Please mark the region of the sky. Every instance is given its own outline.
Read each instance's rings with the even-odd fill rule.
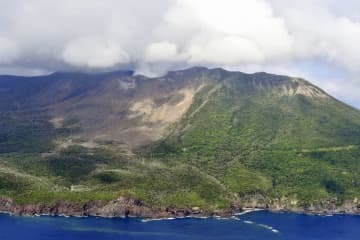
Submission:
[[[138,73],[152,76],[161,75],[171,70],[195,66],[219,67],[246,72],[264,71],[306,78],[332,95],[349,104],[360,109],[360,0],[304,0],[300,1],[276,0],[101,0],[0,0],[0,74],[37,75],[58,71],[108,71],[116,69],[132,69]]]

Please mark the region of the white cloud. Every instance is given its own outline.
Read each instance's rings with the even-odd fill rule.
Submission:
[[[300,58],[309,59],[319,57],[326,59],[327,61],[334,62],[346,68],[350,71],[356,73],[360,73],[360,48],[357,47],[360,40],[360,13],[354,16],[353,8],[360,9],[360,2],[356,2],[351,0],[342,3],[331,0],[321,0],[311,1],[307,0],[303,1],[293,2],[282,0],[269,0],[276,12],[281,16],[294,40],[294,52],[293,59]],[[342,15],[347,12],[350,15]]]
[[[177,47],[175,44],[164,41],[162,42],[158,42],[149,44],[146,49],[145,52],[145,58],[144,60],[151,63],[158,62],[170,62],[177,61],[185,59],[179,55]]]
[[[211,63],[223,66],[229,64],[234,65],[246,62],[261,63],[265,61],[275,61],[288,57],[291,52],[291,38],[281,18],[274,16],[271,5],[262,0],[154,0],[148,3],[125,0],[116,1],[112,0],[79,0],[75,2],[68,0],[59,1],[51,0],[14,0],[10,2],[5,0],[0,0],[0,7],[7,10],[0,18],[0,33],[8,35],[9,39],[20,44],[19,61],[13,64],[24,65],[24,59],[38,59],[33,61],[34,67],[54,68],[55,62],[62,68],[67,65],[70,67],[103,68],[118,66],[131,63],[143,65],[147,62],[162,64],[166,61],[185,63]],[[46,66],[45,62],[52,62],[52,66]]]
[[[115,41],[93,37],[89,37],[87,38],[83,38],[72,41],[66,45],[62,54],[63,60],[67,63],[77,66],[80,66],[92,68],[102,68],[111,67],[117,64],[129,63],[130,59],[127,53],[121,49],[121,46]]]
[[[237,65],[242,63],[251,62],[262,63],[265,59],[264,53],[257,44],[244,38],[239,37],[229,35],[231,36],[225,36],[222,38],[211,40],[210,42],[202,44],[195,44],[191,46],[189,50],[190,60],[188,60],[192,63],[199,64],[209,64],[226,65],[230,66]]]
[[[75,2],[70,0],[57,1],[53,0],[0,0],[0,6],[3,10],[0,19],[0,36],[6,36],[6,44],[2,39],[1,58],[4,64],[4,57],[16,67],[24,65],[35,68],[47,68],[53,70],[66,67],[105,68],[131,64],[140,65],[157,63],[162,64],[166,61],[177,62],[181,64],[216,64],[220,66],[247,64],[266,64],[298,59],[320,57],[339,64],[353,72],[358,72],[360,68],[360,48],[356,47],[360,39],[360,14],[353,9],[360,6],[356,1],[349,0],[346,4],[340,4],[334,0],[306,0],[297,2],[282,0],[156,0],[149,2],[142,2],[127,0],[79,0]],[[34,66],[28,66],[31,58]],[[52,65],[45,65],[48,61]]]
[[[291,52],[291,48],[292,40],[281,18],[274,16],[270,5],[261,0],[225,0],[221,1],[213,0],[178,0],[165,16],[165,21],[157,30],[158,36],[166,38],[173,38],[182,48],[183,53],[188,57],[189,63],[212,64],[216,64],[221,66],[236,65],[243,63],[262,63],[266,61],[277,61],[288,57]],[[173,32],[174,29],[187,37],[185,39]]]
[[[15,42],[12,41],[5,38],[2,38],[0,35],[0,64],[8,64],[13,62],[18,57],[19,51],[17,46]]]

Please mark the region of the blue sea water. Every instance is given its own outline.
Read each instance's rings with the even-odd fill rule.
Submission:
[[[230,240],[234,239],[241,240],[316,240],[356,240],[360,239],[360,216],[340,215],[327,217],[285,213],[272,213],[265,211],[261,211],[239,216],[235,219],[224,220],[216,219],[193,219],[193,218],[144,222],[140,219],[121,219],[117,218],[111,219],[97,218],[93,217],[85,218],[45,217],[20,217],[4,215],[0,215],[0,240],[77,240],[81,239],[92,240],[125,240],[129,239],[144,240],[214,240]]]

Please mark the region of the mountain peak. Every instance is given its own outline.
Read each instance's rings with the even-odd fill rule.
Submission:
[[[344,198],[354,204],[354,197],[360,198],[359,177],[354,173],[354,169],[360,169],[360,112],[326,95],[322,90],[302,79],[261,72],[250,74],[198,67],[170,72],[163,77],[153,78],[135,75],[130,71],[93,74],[89,73],[55,73],[49,76],[25,78],[4,76],[0,78],[0,158],[4,159],[0,182],[8,186],[0,194],[27,202],[46,203],[78,199],[101,200],[118,198],[114,194],[123,193],[139,199],[150,199],[146,205],[160,207],[176,206],[180,209],[201,205],[204,209],[216,209],[220,206],[261,206],[275,208],[281,205],[288,209],[312,206],[323,208],[327,203],[332,210],[335,204],[342,205]]]

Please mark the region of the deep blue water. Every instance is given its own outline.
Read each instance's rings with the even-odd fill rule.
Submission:
[[[4,215],[0,215],[0,240],[76,240],[80,239],[93,240],[125,240],[129,239],[146,240],[160,240],[164,239],[169,240],[177,239],[182,240],[188,240],[217,239],[225,240],[229,239],[246,240],[278,240],[276,239],[303,240],[347,240],[360,240],[360,216],[345,216],[341,215],[328,217],[304,215],[284,213],[273,213],[261,211],[238,216],[238,220],[233,219],[229,220],[205,219],[183,219],[156,221],[143,222],[139,219],[121,219],[85,218],[41,217],[16,217]]]

